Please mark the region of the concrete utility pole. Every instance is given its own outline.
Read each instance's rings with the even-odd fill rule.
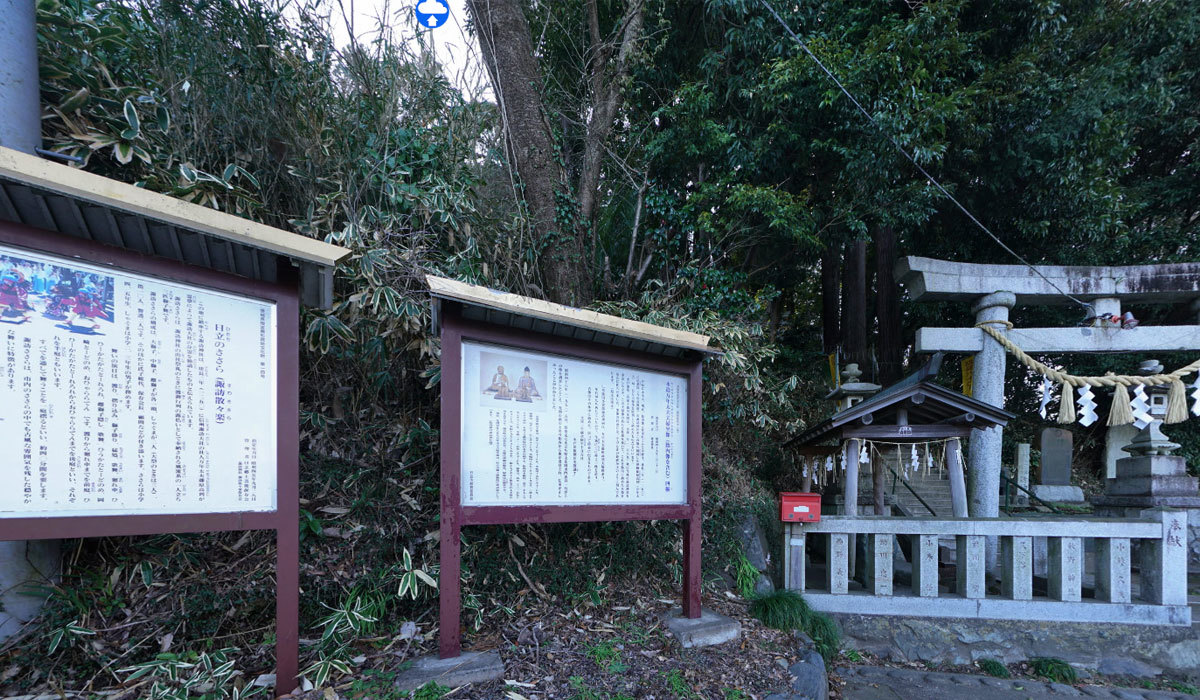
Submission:
[[[37,51],[36,18],[34,0],[0,0],[0,146],[32,154],[41,146],[39,81]],[[42,585],[57,578],[60,570],[60,543],[56,540],[0,541],[0,641],[17,633],[25,623],[37,615],[43,603],[41,597],[26,595],[28,585]]]

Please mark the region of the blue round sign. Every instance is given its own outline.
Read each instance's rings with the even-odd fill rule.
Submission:
[[[448,19],[450,11],[448,3],[448,0],[420,0],[415,9],[415,14],[418,22],[422,27],[435,28],[442,26]]]

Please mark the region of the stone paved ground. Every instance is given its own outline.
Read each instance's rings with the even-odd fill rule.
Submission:
[[[1073,686],[1020,679],[1010,680],[968,674],[938,673],[919,670],[868,666],[853,666],[836,669],[846,684],[841,691],[843,700],[948,700],[1059,700],[1066,697],[1132,700],[1195,700],[1194,696],[1175,692],[1096,686]]]

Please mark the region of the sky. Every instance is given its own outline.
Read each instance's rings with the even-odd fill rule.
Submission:
[[[490,87],[478,51],[478,43],[466,32],[467,16],[466,4],[459,0],[441,0],[450,6],[450,20],[438,28],[420,30],[432,45],[440,63],[451,82],[460,88],[467,97],[486,98],[490,93]],[[369,42],[377,31],[379,18],[383,18],[397,35],[415,44],[418,29],[412,19],[415,6],[419,0],[339,0],[333,0],[328,6],[332,11],[331,22],[335,43],[339,48],[348,45],[352,35],[362,42]]]

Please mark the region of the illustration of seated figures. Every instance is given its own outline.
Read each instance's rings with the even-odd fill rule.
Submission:
[[[504,371],[503,366],[497,366],[497,372],[492,376],[491,385],[484,392],[496,394],[493,398],[501,400],[511,400],[512,396],[512,391],[509,385],[509,381]]]
[[[523,376],[519,378],[515,396],[516,400],[520,402],[532,402],[534,398],[541,398],[534,381],[530,373],[530,368],[525,366]]]

